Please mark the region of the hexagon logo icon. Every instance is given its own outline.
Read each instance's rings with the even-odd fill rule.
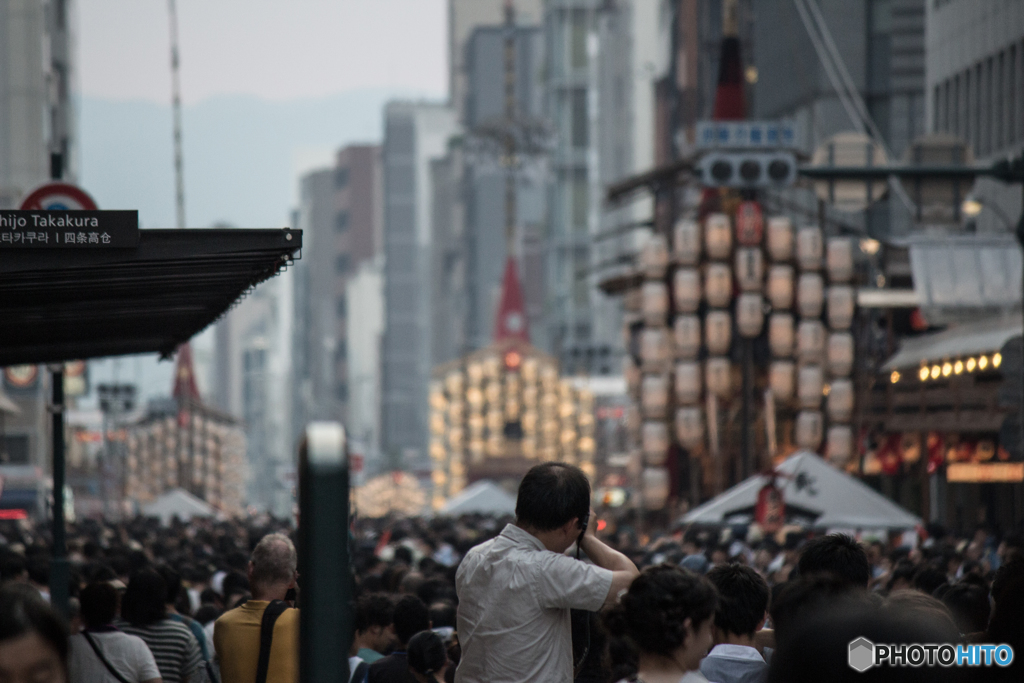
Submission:
[[[859,672],[864,672],[871,668],[874,663],[874,644],[862,636],[850,642],[848,648],[848,663],[851,668]]]

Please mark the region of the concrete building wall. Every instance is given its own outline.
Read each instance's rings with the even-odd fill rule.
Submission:
[[[365,471],[374,473],[381,468],[381,378],[380,367],[381,347],[385,318],[384,314],[383,255],[379,254],[372,259],[361,261],[346,288],[349,316],[355,322],[348,331],[348,365],[349,407],[346,425],[351,451],[365,456]]]

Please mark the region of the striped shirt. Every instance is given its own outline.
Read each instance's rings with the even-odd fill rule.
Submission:
[[[200,683],[208,680],[200,648],[195,637],[185,624],[166,618],[144,627],[133,626],[124,621],[119,621],[116,625],[122,632],[140,637],[146,643],[153,655],[164,683]]]

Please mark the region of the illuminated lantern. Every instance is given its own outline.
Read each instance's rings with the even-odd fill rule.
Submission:
[[[641,358],[645,370],[654,371],[661,369],[667,370],[671,360],[671,346],[669,336],[665,328],[646,328],[641,331]]]
[[[830,374],[834,377],[845,377],[851,374],[854,358],[854,340],[851,333],[831,333],[828,338],[827,357],[827,362]]]
[[[848,379],[834,379],[830,384],[830,390],[826,402],[828,414],[831,421],[841,423],[849,422],[853,414],[854,402],[854,390],[852,381]]]
[[[700,233],[700,227],[696,221],[684,218],[677,221],[674,230],[673,255],[678,263],[685,265],[694,265],[699,262],[701,246]]]
[[[722,260],[729,258],[732,250],[732,233],[729,217],[719,212],[708,215],[705,224],[705,244],[707,253],[710,258]]]
[[[763,285],[764,275],[764,267],[763,252],[758,248],[746,247],[736,249],[735,261],[736,279],[741,291],[760,291]]]
[[[654,327],[665,324],[668,312],[669,303],[668,288],[663,282],[648,281],[643,284],[642,291],[642,313],[646,325]]]
[[[773,308],[777,310],[787,310],[792,307],[794,295],[794,272],[792,266],[775,264],[771,266],[768,272],[767,285],[767,296]]]
[[[837,467],[843,467],[848,463],[853,454],[853,437],[852,428],[848,425],[834,425],[829,428],[827,438],[827,458],[831,463]]]
[[[702,444],[704,439],[704,421],[701,408],[697,406],[688,406],[677,409],[675,422],[678,441],[685,447],[692,449]]]
[[[799,278],[797,288],[797,304],[800,315],[804,318],[817,318],[821,316],[824,299],[824,281],[821,275],[814,273],[802,273]]]
[[[824,324],[815,320],[804,320],[797,327],[797,358],[802,363],[819,363],[823,361],[825,352],[826,336]]]
[[[667,376],[661,375],[648,375],[643,378],[641,393],[641,408],[646,419],[660,419],[666,416],[669,394],[669,381]]]
[[[710,357],[705,362],[705,384],[709,392],[722,398],[728,397],[731,392],[731,374],[730,363],[727,358],[717,357]]]
[[[667,459],[669,444],[669,433],[667,424],[662,421],[648,421],[643,424],[642,431],[642,448],[645,464],[649,466],[662,466]]]
[[[642,417],[640,412],[635,405],[630,405],[625,412],[625,420],[627,429],[634,433],[639,433],[642,422]]]
[[[694,315],[682,315],[676,317],[674,324],[674,337],[676,354],[678,358],[689,359],[696,358],[701,344],[701,322],[699,317]]]
[[[846,285],[831,286],[828,291],[828,299],[827,318],[831,329],[838,330],[843,330],[851,328],[855,306],[855,296],[853,287]]]
[[[643,470],[641,481],[643,506],[649,510],[659,510],[664,508],[667,502],[670,489],[670,477],[667,469],[659,467],[648,467]]]
[[[701,372],[699,363],[693,361],[676,364],[675,372],[675,393],[678,403],[684,405],[694,404],[699,401],[702,389]]]
[[[663,278],[669,262],[669,254],[666,240],[663,235],[655,234],[650,236],[641,251],[639,261],[645,278],[655,280]]]
[[[822,367],[817,365],[804,365],[799,368],[797,375],[797,397],[802,408],[819,408],[822,400],[824,383],[824,375]]]
[[[732,297],[732,277],[731,270],[728,265],[721,263],[712,263],[707,266],[705,273],[705,298],[710,306],[718,308],[725,308],[730,305]]]
[[[794,241],[792,224],[788,217],[781,216],[769,218],[767,225],[767,249],[771,259],[778,262],[784,262],[792,259]]]
[[[768,341],[773,356],[777,358],[788,358],[792,356],[795,342],[795,332],[793,316],[787,313],[773,313],[769,318]]]
[[[753,338],[759,336],[764,325],[764,306],[762,296],[757,293],[748,292],[740,295],[737,300],[736,312],[737,328],[740,335],[747,338]]]
[[[710,353],[715,354],[724,354],[728,352],[731,342],[731,330],[732,322],[728,311],[709,311],[705,318],[705,343]]]
[[[696,311],[700,303],[701,293],[700,275],[698,270],[690,268],[682,268],[676,270],[673,276],[673,290],[675,310],[680,313],[692,313]]]
[[[853,275],[853,242],[848,238],[833,238],[828,240],[826,251],[826,267],[830,282],[839,283],[850,281]]]
[[[642,374],[640,369],[636,364],[628,353],[623,360],[623,374],[626,381],[628,392],[632,395],[637,395],[640,385]],[[531,402],[527,400],[527,392],[531,389],[528,387],[524,394],[524,401]],[[533,389],[534,395],[537,391]]]
[[[821,412],[804,410],[798,413],[796,421],[796,442],[799,447],[808,450],[817,451],[821,444],[823,436],[823,417]]]
[[[776,399],[780,401],[789,401],[794,396],[794,380],[795,366],[793,362],[789,361],[773,361],[770,365],[768,378],[770,387]]]
[[[822,233],[819,228],[811,226],[800,227],[797,233],[796,243],[797,251],[797,260],[802,270],[809,271],[816,271],[821,268],[823,256],[823,244]]]

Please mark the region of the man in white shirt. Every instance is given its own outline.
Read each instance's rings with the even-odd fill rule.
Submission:
[[[766,619],[770,590],[764,578],[749,566],[733,563],[715,567],[706,576],[718,590],[719,600],[715,615],[714,630],[714,647],[701,662],[700,671],[708,680],[717,683],[763,683],[767,677],[768,665],[755,645],[755,635],[763,626]]]
[[[586,525],[590,512],[591,489],[585,474],[575,466],[550,462],[533,467],[524,478],[518,492],[515,523],[507,525],[498,537],[470,549],[455,575],[459,603],[456,629],[463,654],[455,676],[456,683],[536,683],[572,681],[573,670],[570,608],[595,611],[617,600],[639,573],[632,561],[596,538],[593,524]],[[563,554],[578,541],[592,564],[582,562]]]
[[[139,637],[123,633],[111,625],[115,616],[117,597],[117,590],[108,582],[95,582],[84,588],[80,595],[81,615],[86,628],[82,633],[70,637],[69,668],[70,683],[159,683],[162,679],[152,654],[145,642]]]

